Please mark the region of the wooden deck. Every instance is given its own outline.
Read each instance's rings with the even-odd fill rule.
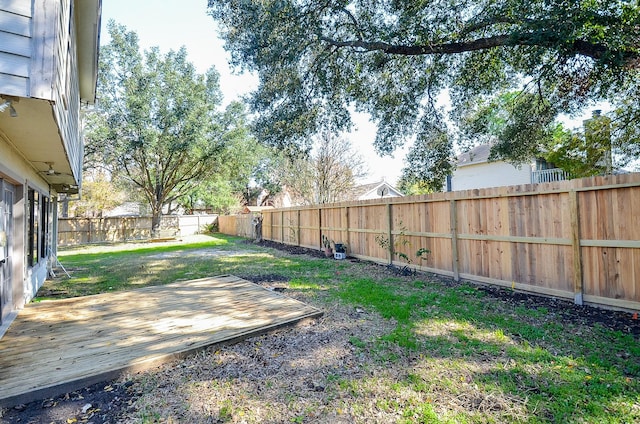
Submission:
[[[180,357],[211,345],[233,342],[311,317],[321,316],[322,311],[234,276],[220,276],[136,290],[30,304],[19,315],[0,342],[0,405],[8,406],[57,395],[115,377],[124,372],[137,372]]]

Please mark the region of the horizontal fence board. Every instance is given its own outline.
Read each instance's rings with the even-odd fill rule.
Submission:
[[[320,249],[323,236],[347,246],[349,256],[380,263],[394,264],[446,275],[548,295],[612,307],[640,310],[640,173],[634,173],[539,184],[470,190],[409,197],[391,198],[263,211],[263,239]],[[415,253],[422,248],[431,251],[426,258],[418,258]]]

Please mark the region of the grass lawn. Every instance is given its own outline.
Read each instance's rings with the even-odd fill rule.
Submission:
[[[242,384],[245,375],[207,379],[206,387],[216,387],[207,397],[213,422],[394,422],[419,423],[550,422],[629,423],[640,422],[640,344],[637,337],[596,324],[588,325],[564,315],[561,308],[506,301],[468,283],[457,284],[423,274],[408,277],[395,275],[385,267],[362,262],[339,261],[292,254],[255,245],[230,236],[201,236],[181,242],[90,247],[60,251],[58,258],[71,273],[71,278],[60,277],[46,283],[36,300],[52,297],[79,296],[231,273],[243,277],[278,276],[289,284],[286,293],[326,310],[324,325],[347,326],[346,343],[349,348],[341,366],[333,365],[321,376],[314,376],[314,386],[323,388],[313,393],[313,402],[303,398],[306,392],[277,392],[279,378],[268,379],[260,392]],[[141,422],[181,420],[158,405],[139,406],[136,418]],[[205,387],[202,378],[182,373],[182,391]],[[142,394],[159,397],[161,385],[147,375]],[[201,360],[208,364],[222,364],[218,352],[207,352]],[[183,420],[198,403],[192,397],[181,406]],[[300,366],[282,361],[282,368]],[[286,336],[294,341],[296,329]],[[355,362],[359,372],[348,371]],[[267,343],[270,336],[266,334],[260,343]]]

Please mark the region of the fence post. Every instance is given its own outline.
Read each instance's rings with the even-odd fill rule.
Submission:
[[[457,207],[456,200],[452,199],[450,202],[450,218],[451,232],[452,254],[452,268],[454,281],[459,281],[459,262],[457,236]]]
[[[272,211],[269,211],[270,223],[270,240],[273,241],[274,241],[273,227],[273,215],[274,215]]]
[[[394,249],[393,238],[393,232],[392,211],[392,207],[390,202],[386,204],[387,226],[387,236],[389,241],[388,256],[389,265],[393,265],[393,253]]]
[[[281,243],[285,244],[284,231],[284,210],[281,210],[280,215],[280,237]]]
[[[346,244],[348,249],[349,239],[349,206],[344,206],[343,211],[342,218],[343,238],[342,242]]]
[[[318,238],[320,249],[321,251],[323,247],[322,240],[322,212],[321,214],[322,209],[320,208],[318,208],[318,234],[319,240]]]
[[[569,201],[570,205],[572,241],[573,261],[573,274],[574,296],[574,303],[578,305],[583,305],[583,281],[582,266],[581,253],[580,234],[579,205],[577,193],[575,189],[569,190]]]
[[[299,208],[297,211],[297,238],[297,244],[299,247],[301,243],[301,239],[300,232],[301,231],[300,224],[300,218],[301,212]]]

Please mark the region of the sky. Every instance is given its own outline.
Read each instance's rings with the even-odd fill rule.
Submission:
[[[189,61],[194,64],[199,72],[203,73],[213,65],[220,74],[220,82],[225,104],[249,92],[257,87],[257,77],[249,74],[242,75],[232,72],[228,64],[229,54],[224,50],[222,41],[218,38],[215,21],[206,12],[207,0],[160,1],[156,0],[102,0],[102,16],[101,45],[109,42],[107,23],[111,19],[126,26],[128,30],[136,32],[142,49],[158,46],[163,53],[185,46],[187,50]],[[376,154],[372,143],[375,138],[375,125],[369,122],[366,115],[358,115],[353,118],[357,129],[344,135],[351,142],[354,149],[361,154],[369,170],[369,174],[361,183],[375,182],[384,179],[389,182],[396,183],[400,176],[406,151],[397,151],[393,158],[381,158]]]

